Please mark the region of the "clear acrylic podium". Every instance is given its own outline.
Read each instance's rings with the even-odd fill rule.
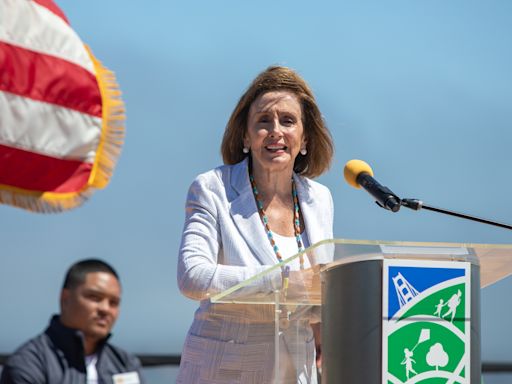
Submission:
[[[308,324],[322,321],[322,357],[321,384],[357,384],[456,383],[481,384],[480,333],[480,289],[504,278],[512,273],[512,245],[394,242],[334,239],[320,242],[253,277],[222,292],[210,295],[211,302],[250,305],[271,305],[274,309],[274,362],[273,383],[280,384],[292,374],[301,382],[318,382],[312,370],[314,343]],[[282,285],[282,272],[288,266],[292,266],[287,287]],[[299,257],[304,257],[306,268],[301,271],[297,267]],[[273,289],[269,289],[269,281],[273,282]]]

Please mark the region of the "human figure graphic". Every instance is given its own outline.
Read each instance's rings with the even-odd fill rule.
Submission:
[[[446,304],[443,299],[440,299],[439,304],[436,305],[436,310],[434,314],[434,316],[436,316],[441,317],[441,313],[442,309]]]
[[[450,315],[452,316],[450,320],[452,323],[455,316],[457,308],[460,305],[461,301],[461,292],[459,289],[456,294],[453,294],[446,304],[449,308],[447,312],[442,316],[444,318]]]
[[[415,374],[416,376],[417,372],[413,369],[412,364],[417,362],[412,358],[413,354],[413,351],[411,351],[407,348],[405,348],[404,351],[404,358],[402,362],[401,361],[401,365],[405,365],[406,373],[407,380],[409,380],[411,372]]]

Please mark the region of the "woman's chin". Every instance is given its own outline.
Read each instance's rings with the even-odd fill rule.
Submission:
[[[289,156],[277,156],[266,160],[260,163],[263,170],[273,172],[282,172],[286,171],[293,170],[294,163]]]

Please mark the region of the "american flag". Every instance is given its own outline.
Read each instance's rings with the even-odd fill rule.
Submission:
[[[56,212],[76,207],[89,197],[94,190],[106,186],[112,174],[124,140],[124,107],[114,74],[101,65],[71,27],[64,13],[50,0],[0,0],[0,203],[7,204],[38,212]]]

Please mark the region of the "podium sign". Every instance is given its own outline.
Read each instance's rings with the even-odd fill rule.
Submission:
[[[401,384],[406,383],[415,383],[434,384],[447,381],[455,383],[470,384],[470,322],[471,292],[470,263],[462,262],[404,260],[385,259],[383,263],[383,325],[382,355],[383,359],[383,383]]]

